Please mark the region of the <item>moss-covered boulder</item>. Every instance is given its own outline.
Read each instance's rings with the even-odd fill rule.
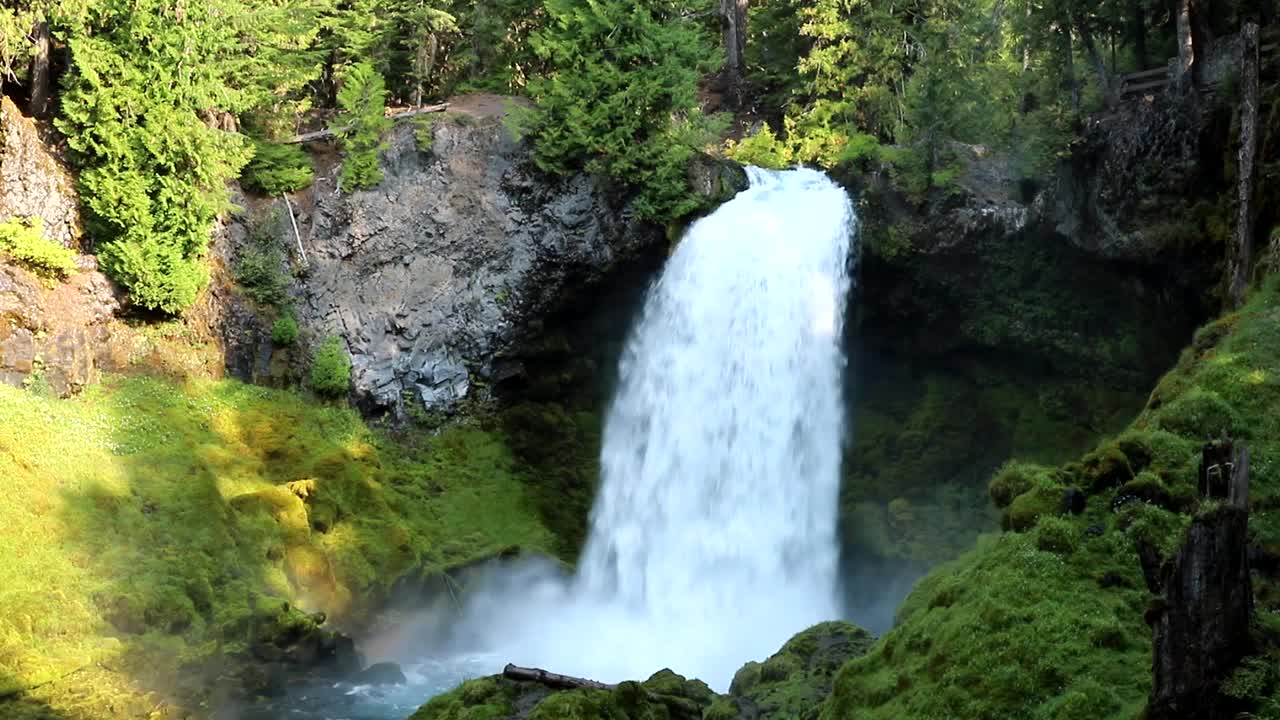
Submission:
[[[719,700],[711,707],[717,717],[800,720],[804,718],[816,718],[821,704],[829,692],[835,674],[844,663],[865,653],[875,640],[870,633],[847,622],[833,621],[820,624],[808,629],[789,640],[780,651],[763,662],[749,662],[734,677],[730,690],[730,697]]]
[[[610,689],[554,690],[540,683],[513,680],[503,676],[495,676],[469,681],[448,693],[435,697],[417,711],[409,720],[703,720],[704,713],[719,697],[700,681],[687,679],[669,670],[662,670],[643,682],[623,682]]]

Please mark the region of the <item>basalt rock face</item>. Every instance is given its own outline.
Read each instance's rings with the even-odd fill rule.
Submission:
[[[600,285],[615,267],[638,256],[663,254],[667,243],[662,230],[638,220],[620,197],[588,175],[552,179],[533,168],[526,145],[512,139],[499,121],[490,119],[461,123],[449,119],[436,123],[430,151],[419,151],[411,125],[395,129],[383,158],[384,179],[376,188],[350,193],[335,192],[335,173],[320,177],[297,209],[301,242],[308,260],[295,292],[297,316],[308,337],[340,336],[353,359],[353,393],[358,404],[368,412],[400,415],[413,404],[444,411],[472,393],[476,384],[499,384],[525,371],[520,357],[510,352],[519,337],[537,329],[542,318],[564,306],[581,289]],[[297,244],[286,220],[284,243]]]
[[[61,164],[48,146],[42,141],[37,125],[23,115],[9,98],[3,96],[0,100],[0,222],[16,217],[41,219],[46,237],[68,247],[77,246],[82,235],[79,205],[72,176]]]
[[[131,363],[142,351],[128,330],[114,321],[114,312],[120,307],[120,296],[115,286],[97,270],[90,257],[81,257],[81,271],[67,281],[51,287],[24,269],[0,263],[0,382],[18,387],[35,382],[45,385],[54,394],[64,397],[74,394],[97,379],[101,371],[118,371]]]

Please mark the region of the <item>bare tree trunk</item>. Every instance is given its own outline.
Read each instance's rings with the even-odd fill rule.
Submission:
[[[31,87],[29,111],[33,117],[43,117],[47,114],[50,95],[50,51],[51,41],[49,27],[47,21],[41,20],[36,23],[32,31],[32,37],[34,41],[34,50],[31,61]]]
[[[742,102],[742,88],[745,75],[745,53],[747,33],[747,13],[750,0],[721,0],[720,11],[722,18],[723,34],[726,56],[726,66],[725,77],[733,107],[739,107]]]
[[[1175,80],[1180,86],[1194,64],[1195,58],[1195,50],[1192,39],[1191,22],[1191,0],[1176,0],[1176,15],[1178,60]]]
[[[1078,16],[1075,23],[1088,58],[1097,76],[1105,98],[1108,105],[1113,105],[1117,99],[1115,91],[1115,84],[1112,79],[1112,74],[1108,71],[1104,60],[1100,53],[1086,19]]]
[[[1142,0],[1131,0],[1130,7],[1132,18],[1132,30],[1135,56],[1138,70],[1145,70],[1147,61],[1147,47],[1146,16]]]
[[[503,673],[504,677],[514,680],[526,682],[536,682],[557,689],[579,689],[612,690],[618,686],[593,680],[571,676],[562,675],[537,668],[520,667],[513,664],[506,664]]]
[[[1229,300],[1232,306],[1237,308],[1244,304],[1245,293],[1250,277],[1252,260],[1254,227],[1253,197],[1258,139],[1259,93],[1259,29],[1257,23],[1247,23],[1241,30],[1241,99],[1240,144],[1238,168],[1238,215],[1235,254],[1231,264],[1232,272],[1229,290]]]

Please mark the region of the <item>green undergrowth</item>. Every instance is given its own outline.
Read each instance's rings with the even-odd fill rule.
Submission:
[[[1197,510],[1196,469],[1204,438],[1226,432],[1249,447],[1252,459],[1251,532],[1260,548],[1274,557],[1280,550],[1280,289],[1274,281],[1256,292],[1246,307],[1205,326],[1152,393],[1146,407],[1131,425],[1076,461],[1054,466],[1022,462],[1005,465],[990,482],[991,497],[1003,510],[1005,533],[983,536],[975,549],[935,570],[917,585],[899,612],[897,624],[867,655],[844,666],[823,711],[823,718],[1056,718],[1130,718],[1142,710],[1150,687],[1150,630],[1142,618],[1151,597],[1141,576],[1135,541],[1152,542],[1167,558],[1176,552],[1192,513]],[[1255,583],[1261,655],[1248,666],[1275,667],[1280,659],[1273,609],[1278,599],[1275,580],[1261,575]],[[1276,706],[1277,673],[1244,673],[1232,687],[1263,710]],[[1067,513],[1066,493],[1071,489],[1087,498],[1086,511],[1077,517]]]
[[[262,614],[278,613],[284,601],[309,612],[322,611],[339,628],[356,623],[405,572],[440,572],[518,547],[534,551],[552,550],[554,543],[515,475],[512,454],[495,433],[467,423],[395,441],[369,429],[350,409],[310,402],[303,395],[223,381],[173,382],[141,377],[112,379],[72,401],[59,401],[0,386],[0,558],[0,717],[39,717],[39,707],[75,718],[146,716],[149,708],[196,703],[210,684],[198,670],[222,655],[243,650]]]

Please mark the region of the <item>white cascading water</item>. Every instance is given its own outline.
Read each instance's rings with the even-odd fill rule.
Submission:
[[[846,270],[854,218],[847,194],[824,175],[807,169],[778,172],[750,169],[751,187],[690,228],[652,289],[621,361],[619,384],[604,430],[601,486],[578,575],[569,582],[533,570],[501,579],[468,613],[503,660],[609,681],[644,678],[664,666],[723,690],[743,662],[767,658],[798,630],[839,615],[836,598],[836,516],[843,419],[841,329],[850,279]]]

